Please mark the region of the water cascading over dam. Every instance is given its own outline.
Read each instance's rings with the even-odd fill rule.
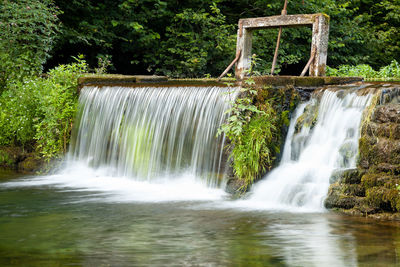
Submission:
[[[130,177],[136,180],[155,180],[161,177],[167,177],[172,178],[184,172],[188,172],[206,182],[208,186],[214,187],[219,185],[224,172],[223,152],[224,136],[216,137],[217,130],[227,116],[225,112],[229,107],[229,98],[234,98],[236,89],[221,87],[130,87],[84,87],[81,92],[79,113],[68,159],[73,162],[83,162],[92,168],[107,168],[109,175]],[[232,94],[227,94],[229,89]]]
[[[333,172],[351,168],[355,168],[358,151],[358,143],[360,127],[363,112],[370,102],[372,94],[359,95],[357,91],[348,89],[335,91],[325,90],[320,99],[315,95],[307,102],[299,105],[291,121],[280,165],[265,177],[263,181],[256,185],[249,200],[244,202],[246,206],[268,209],[279,209],[295,211],[319,211],[323,209],[323,201],[327,194],[330,183],[330,178]]]

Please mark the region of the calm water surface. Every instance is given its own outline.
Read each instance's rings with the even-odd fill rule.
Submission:
[[[400,224],[349,217],[331,213],[292,213],[265,211],[252,211],[236,208],[228,208],[231,200],[150,202],[124,201],[102,201],[108,198],[106,193],[87,190],[77,190],[46,185],[39,186],[7,187],[1,186],[8,182],[25,179],[14,174],[2,172],[0,176],[0,266],[20,265],[31,266],[207,266],[400,266]]]

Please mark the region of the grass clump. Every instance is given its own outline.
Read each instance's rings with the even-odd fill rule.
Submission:
[[[253,78],[250,78],[244,81],[245,85],[236,99],[231,102],[231,108],[227,111],[230,115],[225,124],[220,127],[218,131],[218,135],[224,133],[229,140],[228,150],[230,153],[231,164],[235,178],[240,181],[242,191],[246,191],[251,184],[273,166],[275,160],[279,154],[283,139],[284,134],[281,129],[289,125],[289,119],[290,111],[294,110],[296,104],[299,99],[297,92],[292,88],[287,88],[257,87]],[[253,56],[253,65],[257,62]],[[250,69],[251,74],[254,66],[254,65]]]
[[[367,64],[363,64],[354,66],[346,65],[342,65],[336,68],[327,67],[327,76],[348,77],[352,77],[352,76],[365,78],[368,80],[381,80],[385,81],[396,80],[400,80],[400,64],[394,59],[390,64],[381,68],[377,71]]]

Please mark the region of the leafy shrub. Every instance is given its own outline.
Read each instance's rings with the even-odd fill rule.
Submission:
[[[73,64],[65,65],[61,65],[49,71],[47,79],[42,80],[43,84],[41,89],[38,93],[38,102],[37,111],[41,118],[35,125],[35,133],[34,138],[36,141],[38,151],[47,159],[49,159],[60,156],[60,153],[65,153],[69,142],[74,117],[76,112],[78,101],[78,77],[83,73],[87,71],[87,67],[86,63],[82,58],[78,58],[78,62]]]
[[[363,77],[369,79],[400,79],[400,64],[395,60],[393,60],[390,65],[382,67],[379,71],[375,71],[371,66],[363,64],[355,66],[343,65],[339,66],[337,69],[333,68],[327,67],[327,76],[354,76]]]
[[[9,82],[21,81],[26,77],[41,73],[43,65],[48,57],[58,30],[58,17],[59,11],[54,5],[52,0],[19,0],[15,1],[3,0],[0,6],[0,93]]]
[[[26,149],[31,150],[36,149],[47,160],[59,156],[61,152],[65,152],[68,144],[73,119],[76,111],[78,95],[77,90],[77,80],[80,75],[87,71],[87,66],[85,61],[80,56],[75,63],[68,65],[61,65],[49,71],[47,77],[26,78],[24,81],[19,81],[12,83],[8,90],[4,91],[0,99],[0,145],[6,145],[21,146]]]
[[[378,77],[381,78],[400,78],[400,64],[395,60],[393,60],[390,65],[382,67],[379,71],[378,73]]]
[[[271,102],[264,102],[262,111],[252,103],[257,95],[257,90],[251,87],[254,82],[251,78],[246,81],[248,88],[242,88],[241,96],[231,103],[233,107],[227,111],[230,115],[226,123],[219,127],[218,134],[225,133],[226,137],[230,140],[230,145],[232,150],[230,157],[233,158],[232,165],[236,177],[243,181],[243,185],[242,190],[246,190],[261,173],[265,172],[265,167],[271,165],[272,161],[272,154],[270,149],[272,142],[273,135],[276,130],[276,125],[277,119],[275,110],[272,107]]]
[[[33,146],[33,137],[35,133],[34,126],[34,121],[37,120],[37,108],[38,104],[37,93],[41,86],[41,79],[36,78],[22,82],[20,81],[14,82],[10,88],[2,94],[0,101],[0,145],[13,145],[25,147]]]
[[[232,32],[233,26],[226,24],[225,17],[214,2],[210,7],[210,13],[203,9],[199,10],[186,9],[181,13],[176,14],[171,25],[166,28],[166,34],[167,40],[161,43],[162,48],[159,57],[162,67],[157,68],[157,72],[174,77],[201,77],[208,73],[218,73],[226,67],[233,58],[235,46],[236,37]]]

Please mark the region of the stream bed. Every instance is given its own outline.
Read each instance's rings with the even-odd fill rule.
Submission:
[[[8,185],[28,181],[35,181],[36,177],[26,177],[9,172],[0,172],[0,266],[189,266],[395,266],[400,264],[400,228],[398,223],[346,216],[332,212],[312,213],[289,212],[265,210],[254,210],[232,206],[235,202],[222,194],[220,198],[214,196],[209,200],[152,200],[140,201],[123,198],[121,194],[111,190],[92,189],[82,186],[58,185],[42,182],[13,186]]]

